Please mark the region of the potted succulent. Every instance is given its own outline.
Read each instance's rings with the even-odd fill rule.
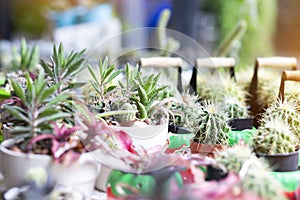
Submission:
[[[218,164],[223,166],[227,169],[229,173],[233,173],[239,175],[241,187],[245,190],[253,193],[263,198],[272,199],[285,199],[284,194],[284,189],[280,183],[275,178],[271,172],[271,170],[266,162],[260,158],[257,158],[253,152],[250,146],[246,145],[239,144],[234,146],[223,151],[218,151],[215,155],[215,159]]]
[[[13,102],[7,102],[2,105],[3,109],[10,113],[9,119],[10,131],[15,137],[11,139],[4,140],[1,144],[1,152],[2,156],[1,169],[5,179],[6,187],[21,185],[24,181],[26,172],[31,168],[42,167],[52,171],[58,185],[71,185],[77,189],[82,191],[87,197],[92,193],[95,182],[98,167],[95,163],[89,164],[84,161],[88,156],[84,147],[75,133],[81,128],[74,126],[74,109],[72,106],[74,97],[72,90],[73,86],[70,76],[73,76],[80,68],[83,60],[82,53],[72,53],[65,57],[62,45],[57,49],[54,45],[54,53],[51,63],[42,62],[46,69],[40,69],[37,76],[31,73],[25,72],[25,85],[13,79],[9,79],[12,88]],[[89,170],[94,173],[88,173],[80,172],[84,177],[71,180],[67,172],[79,170],[88,166],[87,165],[91,166]],[[60,81],[53,77],[60,78]]]
[[[229,139],[228,133],[229,133],[231,129],[227,122],[229,121],[224,111],[219,103],[204,101],[200,108],[200,114],[199,123],[196,129],[198,129],[190,143],[191,153],[199,153],[206,156],[213,156],[216,149],[223,149],[227,147],[229,143],[228,139]]]
[[[198,101],[198,95],[182,93],[172,97],[173,101],[166,107],[170,110],[170,117],[169,130],[170,138],[169,136],[170,143],[169,148],[176,149],[174,148],[179,148],[183,145],[190,146],[190,141],[193,137],[195,132],[197,132],[198,128],[199,121],[200,115],[200,109],[201,105]]]
[[[124,82],[120,79],[116,84],[112,82],[121,74],[122,70],[116,70],[113,65],[109,66],[107,58],[102,62],[100,60],[98,77],[95,70],[89,67],[90,74],[92,75],[91,83],[97,94],[99,100],[102,105],[102,112],[95,115],[99,118],[110,116],[113,117],[109,120],[130,135],[133,139],[134,144],[145,148],[149,148],[157,144],[165,145],[168,131],[168,116],[164,108],[159,107],[158,98],[159,93],[164,90],[167,86],[160,86],[158,82],[159,80],[160,74],[142,75],[138,72],[137,67],[131,69],[129,65],[126,65],[124,76]],[[104,83],[110,87],[104,88]]]
[[[258,157],[263,157],[267,160],[274,171],[294,171],[298,169],[298,162],[299,152],[296,148],[298,143],[297,139],[293,133],[290,129],[289,125],[280,118],[276,117],[277,118],[263,118],[263,124],[259,127],[257,131],[253,136],[252,141],[253,139],[253,147]]]
[[[270,105],[265,111],[262,115],[262,118],[265,119],[260,122],[261,126],[264,126],[264,122],[267,120],[271,120],[275,118],[279,118],[287,124],[289,125],[290,129],[295,136],[297,141],[299,142],[300,134],[300,129],[299,122],[300,118],[299,107],[297,103],[297,100],[293,99],[287,99],[283,101],[279,99],[278,99]]]

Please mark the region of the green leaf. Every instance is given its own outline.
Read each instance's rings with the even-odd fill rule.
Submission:
[[[108,83],[118,76],[118,75],[122,73],[122,70],[118,70],[112,73],[107,81],[107,83]]]
[[[54,77],[54,75],[52,71],[52,68],[50,67],[49,66],[44,60],[41,60],[41,64],[46,73],[52,78]]]
[[[91,80],[91,84],[96,91],[99,95],[102,95],[102,91],[101,93],[99,85],[95,82],[92,82]]]
[[[59,86],[59,84],[55,84],[57,85],[54,85],[49,88],[44,88],[43,91],[40,92],[36,98],[36,102],[39,103],[45,102],[44,101],[52,96]]]
[[[3,105],[4,110],[5,109],[14,116],[18,119],[22,120],[28,123],[30,123],[30,119],[29,121],[28,116],[27,116],[23,113],[27,113],[21,108],[16,106]]]
[[[63,102],[69,98],[70,98],[70,95],[68,94],[61,94],[54,97],[54,98],[49,101],[46,105],[49,106],[55,105],[61,102]]]
[[[0,89],[0,100],[8,99],[11,95],[9,91],[8,93],[5,89]]]
[[[27,96],[28,108],[30,104],[31,105],[34,105],[34,99],[36,98],[35,93],[36,95],[35,91],[36,93],[34,86],[33,88],[32,80],[27,72],[25,75],[27,86]]]
[[[135,102],[137,103],[137,107],[139,111],[139,118],[142,120],[146,119],[148,116],[146,108],[141,102]]]
[[[26,67],[27,70],[30,70],[38,64],[39,60],[39,49],[37,45],[35,45],[31,52],[29,60],[30,60],[30,61]]]
[[[89,72],[92,76],[95,82],[98,82],[98,79],[95,72],[91,67],[89,64],[88,67]]]
[[[117,86],[114,85],[109,87],[106,89],[106,92],[110,92],[114,90]]]
[[[39,112],[39,116],[38,114],[39,118],[41,118],[47,116],[53,115],[59,112],[58,110],[54,110],[53,108],[47,108],[45,109],[40,109]]]
[[[148,97],[148,96],[146,92],[143,87],[139,84],[138,87],[138,93],[140,101],[143,105],[147,105],[149,100]]]
[[[37,119],[36,121],[36,125],[39,125],[43,123],[47,123],[55,120],[66,118],[71,116],[71,114],[67,113],[59,112],[61,113],[57,113],[53,115],[42,117]]]
[[[151,74],[147,79],[145,84],[144,87],[144,88],[147,92],[147,94],[151,91],[153,87],[151,87],[155,84],[153,83],[154,75],[155,74]]]
[[[28,133],[30,131],[30,127],[26,126],[14,126],[11,130],[11,132],[14,134],[16,134],[19,133],[17,134],[22,133]]]
[[[59,57],[58,57],[61,68],[63,69],[64,63],[65,65],[64,60],[65,56],[64,51],[63,45],[64,44],[60,43],[58,53]],[[61,69],[60,72],[62,71]]]
[[[26,101],[25,95],[23,89],[19,84],[19,83],[12,79],[10,79],[10,81],[12,85],[14,91],[17,97],[19,97],[23,102],[27,102]]]
[[[114,65],[110,66],[107,70],[106,69],[103,73],[101,82],[104,84],[105,80],[108,79],[108,78],[111,74],[115,68],[115,66]]]

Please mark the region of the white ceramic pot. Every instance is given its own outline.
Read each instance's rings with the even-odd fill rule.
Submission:
[[[0,169],[4,177],[4,183],[7,188],[13,187],[15,186],[19,186],[23,184],[25,180],[26,172],[31,168],[38,168],[36,167],[48,168],[52,162],[52,160],[50,156],[44,155],[26,154],[12,151],[7,148],[8,147],[12,145],[13,145],[14,141],[13,139],[8,139],[6,140],[5,140],[1,143],[0,148],[1,158]]]
[[[137,148],[142,147],[146,149],[148,149],[156,145],[160,145],[164,146],[166,144],[168,135],[168,122],[160,125],[148,125],[144,127],[129,127],[119,126],[120,129],[124,131],[129,135],[131,136],[133,143],[133,145],[137,147]]]
[[[64,186],[71,187],[83,193],[87,198],[92,194],[99,171],[99,165],[96,161],[92,161],[88,153],[82,155],[80,160],[70,166],[67,166],[59,164],[55,164],[50,156],[46,155],[26,154],[12,151],[7,148],[13,144],[14,140],[12,139],[7,139],[2,142],[0,146],[1,161],[0,166],[0,170],[4,177],[4,183],[6,188],[8,188],[22,185],[25,182],[26,178],[25,176],[29,169],[34,168],[39,168],[41,167],[47,170],[53,177],[56,181],[58,187]]]
[[[100,172],[96,180],[96,185],[95,187],[100,190],[106,192],[106,188],[107,180],[112,170],[113,169],[104,165],[102,165],[101,168]]]
[[[148,125],[144,127],[126,127],[122,126],[114,127],[112,128],[118,128],[124,131],[132,137],[133,145],[139,149],[142,147],[145,149],[148,149],[157,145],[162,145],[163,147],[166,143],[168,134],[168,123],[160,125]],[[94,154],[100,162],[110,166],[101,165],[101,169],[98,177],[96,183],[96,188],[102,191],[106,191],[106,185],[108,177],[113,168],[118,169],[131,170],[121,161],[115,159],[104,154],[100,151],[95,151]]]

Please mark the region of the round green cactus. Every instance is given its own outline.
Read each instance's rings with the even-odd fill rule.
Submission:
[[[136,105],[125,101],[119,100],[120,101],[116,101],[112,102],[111,107],[112,110],[115,111],[136,111],[137,109]],[[136,112],[127,112],[129,113],[119,114],[114,115],[115,121],[116,119],[119,123],[124,122],[132,121],[136,119]]]
[[[263,126],[260,126],[255,134],[254,133],[253,140],[253,145],[255,152],[260,153],[271,154],[284,154],[292,152],[294,152],[297,144],[297,141],[294,135],[291,131],[289,125],[281,119],[277,117],[278,118],[263,119],[264,121]]]
[[[225,111],[229,119],[240,118],[245,118],[249,116],[248,113],[247,107],[245,103],[246,102],[239,101],[237,98],[229,96],[227,97],[225,97],[224,102]]]
[[[251,192],[258,195],[259,196],[263,199],[282,200],[288,199],[284,196],[284,191],[283,187],[275,178],[270,172],[271,172],[271,170],[267,163],[264,160],[256,158],[252,158],[245,161],[239,173],[239,177],[241,178],[241,185],[244,190]]]
[[[290,129],[295,136],[298,141],[300,140],[300,116],[299,109],[298,105],[296,101],[292,99],[288,99],[283,102],[280,100],[278,100],[272,104],[269,108],[268,107],[263,115],[263,119],[266,119],[261,121],[261,125],[263,126],[265,122],[268,118],[270,120],[274,118],[279,118],[290,126]]]
[[[218,151],[215,155],[215,160],[216,158],[217,163],[224,165],[229,172],[233,172],[237,174],[239,173],[245,161],[252,159],[256,157],[253,153],[249,146],[243,145],[236,145],[231,148],[227,148],[227,149],[222,151]]]
[[[207,144],[215,144],[228,146],[228,133],[231,129],[228,124],[228,119],[220,104],[212,102],[210,102],[204,101],[200,108],[200,118],[198,130],[194,137],[194,142],[202,143]]]

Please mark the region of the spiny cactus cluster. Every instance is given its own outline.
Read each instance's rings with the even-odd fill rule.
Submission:
[[[194,137],[194,142],[202,143],[207,144],[215,144],[228,146],[228,133],[231,129],[228,125],[228,119],[225,113],[220,104],[212,102],[204,101],[200,108],[200,119],[197,133]]]
[[[263,199],[282,200],[283,200],[287,199],[284,194],[284,190],[282,186],[275,178],[270,172],[271,172],[271,170],[267,163],[264,160],[260,159],[254,157],[254,158],[249,159],[244,162],[239,174],[239,176],[241,179],[241,185],[244,190],[251,192],[258,195],[259,196]]]
[[[238,100],[237,98],[230,96],[224,98],[224,105],[226,114],[229,119],[240,118],[245,118],[249,116],[247,108],[246,103]]]
[[[196,134],[197,130],[198,132],[198,128],[200,117],[200,109],[201,105],[200,104],[197,100],[198,100],[198,96],[197,95],[193,95],[182,93],[184,94],[179,95],[176,100],[179,100],[176,102],[172,103],[168,109],[170,110],[172,117],[171,118],[176,126],[180,126],[189,129],[192,133]]]
[[[266,120],[261,121],[261,125],[263,126],[265,121],[268,119],[279,118],[290,126],[290,129],[295,136],[298,141],[300,140],[300,117],[299,108],[295,100],[291,99],[288,99],[283,102],[280,99],[275,102],[269,107],[268,107],[262,117]]]
[[[294,152],[296,147],[297,141],[294,135],[291,131],[288,124],[280,119],[281,118],[272,118],[268,119],[263,119],[264,121],[263,126],[260,126],[255,134],[254,133],[253,140],[253,145],[255,152],[259,153],[272,154],[284,154],[292,152]]]
[[[136,105],[129,102],[126,102],[126,100],[118,100],[111,103],[111,109],[114,111],[128,111],[132,110],[133,111],[137,111],[137,109]],[[118,121],[119,123],[132,121],[136,119],[136,112],[130,112],[122,114],[114,115],[114,119]]]
[[[237,174],[239,173],[245,161],[249,160],[250,159],[256,158],[249,146],[241,145],[236,145],[234,146],[226,149],[222,151],[217,151],[217,153],[215,155],[215,160],[219,163],[223,165],[224,165],[229,172],[233,172]]]
[[[237,145],[223,151],[219,151],[215,154],[215,158],[217,162],[225,166],[228,171],[238,174],[241,180],[241,187],[245,190],[253,193],[259,196],[263,199],[272,199],[281,200],[285,199],[282,186],[271,174],[271,170],[269,166],[265,160],[256,157],[248,146],[241,145]]]

